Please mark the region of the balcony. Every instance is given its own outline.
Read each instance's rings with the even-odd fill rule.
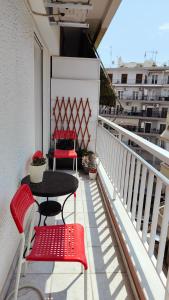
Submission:
[[[119,100],[124,101],[143,101],[152,103],[153,102],[157,103],[162,102],[169,101],[169,97],[157,96],[152,96],[154,97],[148,96],[144,96],[145,95],[141,96],[138,96],[138,98],[136,98],[129,96],[131,97],[125,96],[123,96],[123,99],[119,99]]]
[[[112,83],[115,87],[118,86],[116,87],[121,86],[136,86],[140,87],[140,86],[148,88],[149,87],[159,87],[167,84],[168,83],[164,83],[163,81],[158,82],[160,81],[152,83],[152,81],[147,81],[149,82],[143,81],[141,82],[143,83],[136,83],[136,81],[134,80],[128,80],[125,82],[123,81],[122,83],[120,80],[116,80],[116,81]]]
[[[84,30],[79,28],[77,32],[70,28],[61,30],[57,23],[58,12],[56,7],[52,18],[52,10],[45,9],[46,4],[63,7],[64,3],[56,3],[52,1],[3,1],[3,8],[0,12],[3,26],[1,33],[1,70],[0,131],[1,142],[0,147],[1,160],[0,185],[0,239],[1,243],[0,270],[0,298],[4,300],[9,292],[13,287],[18,256],[19,238],[9,210],[10,201],[22,178],[27,174],[31,156],[34,150],[40,149],[47,153],[52,143],[52,134],[55,126],[73,126],[78,131],[79,144],[96,152],[99,159],[97,182],[89,181],[88,177],[79,173],[79,189],[77,193],[77,221],[85,226],[85,241],[89,263],[88,280],[88,287],[83,287],[83,276],[78,265],[74,264],[65,268],[63,264],[54,264],[48,263],[42,264],[30,263],[26,277],[21,277],[21,284],[32,284],[41,289],[47,299],[65,299],[70,300],[79,299],[92,300],[105,299],[125,300],[140,299],[167,300],[169,296],[169,282],[167,256],[168,239],[169,191],[169,180],[135,152],[126,145],[126,139],[131,141],[165,163],[169,165],[169,153],[98,115],[99,92],[100,84],[100,59],[93,58],[75,57],[77,53],[84,54],[83,50],[89,46],[84,38],[85,47],[81,47]],[[81,5],[76,0],[69,5],[74,7],[70,14],[66,9],[66,16],[60,15],[62,26],[65,21],[68,25],[86,26],[89,18],[91,36],[93,44],[98,45],[105,27],[101,26],[98,33],[95,18],[97,14],[98,24],[109,24],[121,1],[101,1],[99,7],[94,6],[88,19],[88,10],[77,11]],[[34,291],[25,289],[21,291],[20,300],[35,300],[40,298]],[[71,199],[65,210],[67,222],[73,222],[73,199]],[[60,218],[51,218],[49,223],[60,223]],[[58,56],[66,52],[67,57]],[[93,57],[94,50],[90,48]],[[60,41],[65,42],[64,46]],[[67,54],[71,53],[73,57]]]
[[[126,125],[122,127],[132,132],[136,133],[140,135],[150,135],[155,136],[160,135],[163,131],[164,130],[160,130],[155,128],[149,128],[151,129],[146,131],[145,128],[143,128],[139,126],[134,126]]]
[[[97,182],[89,180],[87,175],[79,174],[79,187],[77,193],[77,222],[82,224],[85,228],[87,256],[89,264],[88,279],[88,289],[83,288],[83,276],[80,272],[79,264],[74,264],[65,271],[62,263],[45,263],[40,266],[36,263],[30,263],[26,276],[20,280],[23,285],[32,284],[39,288],[49,298],[57,297],[71,299],[100,299],[135,299],[133,291],[146,299],[168,299],[168,283],[167,276],[168,262],[166,254],[168,242],[169,180],[135,152],[126,145],[126,139],[130,140],[163,162],[169,162],[169,156],[168,152],[121,127],[99,116],[97,129],[96,152],[99,158]],[[73,222],[73,199],[70,200],[65,209],[65,219],[67,223]],[[59,217],[50,218],[48,225],[62,222]],[[37,296],[34,291],[29,291],[29,299],[36,299]],[[27,299],[24,292],[20,296],[21,300]],[[132,290],[129,279],[129,272],[132,277]],[[14,277],[11,283],[10,291],[13,287]],[[121,253],[123,258],[122,262]]]
[[[89,180],[87,176],[79,174],[79,186],[77,194],[77,222],[81,223],[85,228],[87,256],[89,264],[88,279],[88,289],[83,288],[83,276],[78,265],[74,264],[65,271],[62,264],[45,263],[40,266],[36,263],[30,263],[26,276],[20,280],[23,285],[32,284],[39,288],[49,298],[57,297],[71,299],[77,298],[84,299],[119,299],[135,299],[133,292],[147,299],[168,299],[168,281],[166,281],[168,265],[166,254],[168,243],[167,235],[168,231],[169,187],[169,180],[135,152],[126,145],[126,139],[130,140],[163,162],[169,162],[169,156],[168,152],[100,116],[99,115],[97,129],[96,152],[99,158],[97,183]],[[67,224],[73,221],[73,199],[70,199],[65,211],[66,220]],[[49,219],[52,224],[61,222],[60,217]],[[29,291],[29,299],[36,299],[35,291]],[[20,296],[21,300],[27,299],[24,292]],[[14,278],[11,283],[10,290],[13,288]],[[133,281],[131,290],[129,278]],[[161,205],[164,209],[161,214]],[[122,263],[121,254],[123,258]]]
[[[121,118],[122,117],[126,118],[126,117],[147,119],[150,118],[158,119],[158,118],[162,119],[166,119],[167,114],[165,111],[165,113],[158,110],[152,110],[151,112],[145,111],[147,110],[127,111],[128,110],[121,111],[117,109],[105,108],[100,108],[100,113],[102,116],[111,117],[115,117],[117,116]]]

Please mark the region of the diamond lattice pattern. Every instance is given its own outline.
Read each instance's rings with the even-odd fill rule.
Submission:
[[[90,141],[90,135],[88,127],[90,118],[91,118],[91,111],[89,103],[89,99],[84,99],[80,98],[79,100],[75,98],[74,99],[68,98],[69,99],[61,98],[61,100],[58,96],[56,99],[55,105],[53,109],[53,113],[55,121],[55,129],[53,130],[75,130],[78,137],[78,144],[79,148],[86,149],[88,148],[88,145]]]

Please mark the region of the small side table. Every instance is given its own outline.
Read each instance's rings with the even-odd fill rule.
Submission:
[[[66,173],[55,171],[44,171],[43,181],[39,183],[33,183],[30,181],[30,177],[29,175],[23,178],[21,182],[21,184],[28,184],[34,196],[46,197],[47,201],[45,201],[41,203],[40,204],[36,201],[38,205],[38,210],[40,214],[39,222],[39,226],[41,222],[41,215],[45,216],[44,225],[46,225],[46,221],[47,217],[55,216],[56,215],[60,213],[61,213],[63,222],[65,225],[65,222],[63,214],[64,207],[66,202],[71,195],[75,193],[78,187],[78,179],[72,175]],[[50,197],[57,197],[62,196],[64,195],[68,195],[62,205],[57,201],[49,200],[48,199]]]

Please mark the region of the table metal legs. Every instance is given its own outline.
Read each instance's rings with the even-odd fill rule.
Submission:
[[[40,226],[42,217],[43,214],[45,217],[44,222],[44,226],[47,226],[46,221],[48,216],[49,218],[50,214],[49,215],[45,215],[42,213],[41,212],[41,207],[42,205],[40,204],[35,200],[38,206],[39,216],[38,226]],[[63,216],[64,208],[64,207],[67,201],[74,193],[72,193],[68,195],[64,201],[60,211],[61,212],[61,216],[62,218],[63,224],[65,224],[64,215]],[[47,196],[47,201],[45,202],[48,202],[49,204],[53,201],[49,201],[48,197]],[[57,216],[57,213],[56,214]]]
[[[75,193],[72,193],[68,195],[64,201],[63,206],[62,204],[62,209],[61,213],[63,224],[65,224],[65,219],[64,221],[63,213],[64,207],[69,197]]]

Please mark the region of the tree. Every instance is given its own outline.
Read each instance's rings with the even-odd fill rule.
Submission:
[[[111,107],[115,107],[116,101],[116,95],[112,86],[112,84],[109,78],[108,79],[108,74],[106,77],[106,75],[102,67],[101,66],[100,73],[100,105],[103,105]]]

